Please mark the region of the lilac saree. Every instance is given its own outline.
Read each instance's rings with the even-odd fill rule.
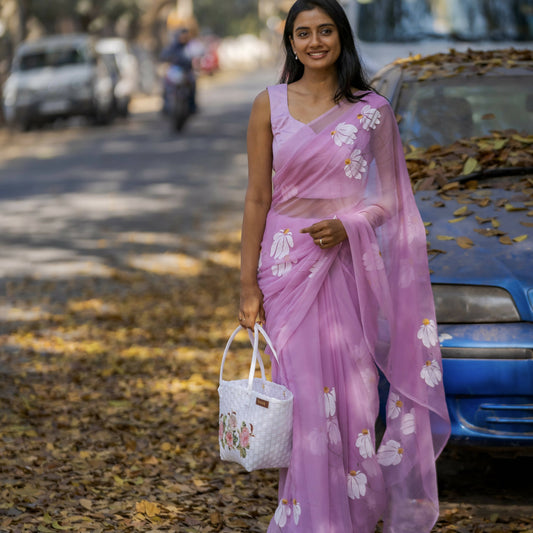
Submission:
[[[425,232],[412,193],[394,115],[386,100],[371,92],[356,104],[342,103],[307,125],[289,115],[286,84],[269,87],[273,141],[273,197],[262,242],[258,278],[265,300],[266,326],[280,357],[280,365],[273,364],[273,379],[287,386],[294,393],[294,437],[290,468],[280,471],[279,504],[268,532],[339,533],[371,533],[382,517],[385,533],[428,533],[439,515],[435,463],[449,436],[449,422],[443,392],[440,354],[427,261]],[[333,248],[322,250],[301,229],[323,219],[337,217],[343,222],[349,239]],[[378,447],[374,428],[378,410],[378,368],[391,384],[386,409],[386,431]]]

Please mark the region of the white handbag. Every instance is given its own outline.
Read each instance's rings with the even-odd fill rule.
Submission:
[[[220,456],[222,460],[239,463],[249,472],[257,469],[282,468],[289,466],[292,445],[293,395],[285,386],[266,380],[264,365],[258,348],[259,332],[263,335],[274,356],[278,360],[276,352],[269,337],[260,325],[256,323],[253,336],[248,332],[253,348],[249,379],[227,381],[223,379],[224,364],[231,344],[239,331],[244,328],[238,326],[229,338],[222,358],[218,391],[219,395],[219,440]],[[261,378],[254,378],[257,361],[260,366]]]

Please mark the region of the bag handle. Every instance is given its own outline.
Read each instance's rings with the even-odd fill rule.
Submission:
[[[248,333],[253,349],[252,360],[250,369],[249,380],[249,388],[251,391],[256,365],[258,359],[260,367],[262,380],[265,382],[266,378],[264,366],[258,347],[258,333],[261,332],[279,365],[277,354],[269,337],[260,324],[256,323],[254,327],[254,335],[252,338],[252,333],[248,329]],[[241,329],[246,329],[239,325],[233,332],[228,340],[224,351],[220,370],[219,383],[223,382],[223,370],[226,358],[230,347],[235,337]]]

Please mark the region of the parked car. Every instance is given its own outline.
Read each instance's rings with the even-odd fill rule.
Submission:
[[[33,124],[48,122],[60,118],[75,116],[86,116],[100,123],[106,123],[111,119],[113,110],[113,84],[110,72],[101,57],[96,51],[91,37],[83,34],[49,36],[33,42],[24,42],[16,50],[10,74],[3,88],[3,103],[5,116],[8,122],[25,130],[29,129]]]
[[[114,74],[114,100],[117,113],[121,116],[127,116],[129,112],[129,105],[132,98],[139,88],[139,68],[136,56],[132,52],[128,43],[125,39],[116,37],[101,39],[96,43],[96,49],[104,58],[109,63]]]
[[[417,203],[428,232],[429,260],[443,359],[444,382],[448,407],[452,423],[452,441],[482,446],[488,449],[530,453],[533,449],[533,229],[533,53],[528,50],[450,52],[422,58],[414,57],[394,62],[377,73],[372,85],[390,101],[396,113]]]

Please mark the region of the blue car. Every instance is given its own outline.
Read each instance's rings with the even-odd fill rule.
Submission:
[[[508,50],[502,51],[440,54],[426,58],[412,58],[396,62],[377,72],[372,85],[390,101],[396,113],[417,203],[427,229],[429,263],[443,358],[444,382],[448,408],[452,423],[452,442],[481,446],[487,450],[529,455],[533,450],[533,94],[533,52]]]

